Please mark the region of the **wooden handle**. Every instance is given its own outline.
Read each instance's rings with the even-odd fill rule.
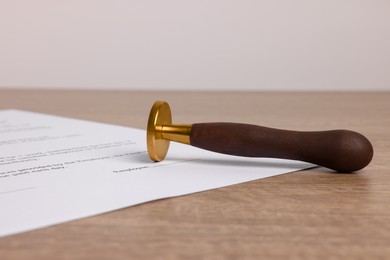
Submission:
[[[356,132],[345,130],[337,130],[314,132],[301,132],[276,129],[246,124],[228,123],[202,123],[198,124],[193,124],[190,136],[190,141],[191,145],[204,149],[220,153],[248,157],[267,157],[298,160],[307,162],[322,166],[341,172],[350,172],[359,170],[368,165],[373,156],[373,149],[371,144],[366,137]]]

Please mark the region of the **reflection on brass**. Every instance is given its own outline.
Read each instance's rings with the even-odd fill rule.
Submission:
[[[192,125],[172,125],[172,120],[170,107],[167,102],[161,101],[156,101],[152,107],[149,116],[147,127],[147,148],[149,156],[153,161],[162,161],[165,157],[168,151],[170,141],[181,142],[179,143],[190,144],[190,137]]]

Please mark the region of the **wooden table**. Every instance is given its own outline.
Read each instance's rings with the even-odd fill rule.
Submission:
[[[228,92],[151,92],[4,90],[0,91],[0,108],[14,108],[141,128],[145,128],[150,106],[157,99],[164,99],[170,102],[175,123],[188,123],[218,121],[242,122],[296,130],[320,130],[341,128],[355,130],[367,136],[373,144],[375,152],[373,161],[368,167],[354,174],[336,174],[324,168],[316,168],[186,196],[156,201],[92,217],[0,239],[0,259],[7,259],[249,259],[332,259],[336,258],[371,259],[390,259],[390,92],[374,93],[304,93],[264,92],[250,93]]]

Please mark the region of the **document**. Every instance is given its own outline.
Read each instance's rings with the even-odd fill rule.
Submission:
[[[146,148],[146,134],[144,130],[17,110],[0,110],[0,236],[5,236],[95,215],[150,201],[218,188],[307,168],[313,166],[306,163],[286,160],[237,157],[213,153],[186,145],[172,143],[166,159],[158,164],[149,159]]]

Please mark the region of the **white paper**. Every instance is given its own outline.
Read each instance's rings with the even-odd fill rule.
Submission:
[[[0,236],[4,236],[94,215],[154,200],[187,194],[235,184],[311,167],[311,164],[286,160],[245,158],[217,154],[185,145],[172,143],[165,161],[158,163],[151,162],[146,152],[146,132],[143,130],[16,110],[2,110],[0,116]]]

